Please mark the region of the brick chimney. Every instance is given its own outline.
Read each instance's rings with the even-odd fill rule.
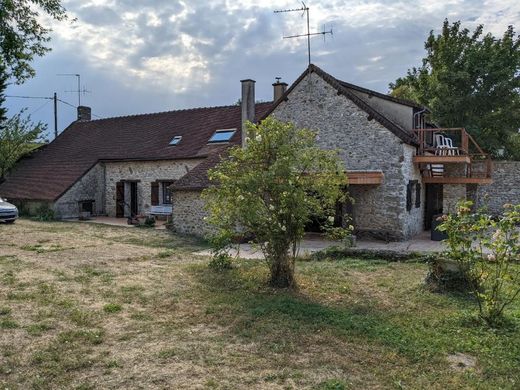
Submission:
[[[273,88],[273,100],[274,102],[278,101],[281,97],[286,92],[288,84],[284,82],[280,82],[281,77],[276,77],[276,82],[272,84]]]
[[[91,108],[86,106],[78,106],[77,109],[77,120],[80,121],[90,121],[91,119]]]
[[[255,81],[250,79],[241,80],[241,87],[242,91],[241,100],[241,112],[242,134],[242,146],[245,146],[246,142],[246,137],[247,133],[246,126],[246,121],[255,122]]]

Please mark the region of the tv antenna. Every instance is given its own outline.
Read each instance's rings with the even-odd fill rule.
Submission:
[[[283,36],[284,39],[298,38],[303,37],[307,37],[308,59],[308,64],[311,65],[311,46],[310,37],[316,35],[323,35],[324,39],[327,34],[333,35],[332,29],[326,31],[325,28],[320,32],[310,33],[310,25],[309,8],[302,0],[302,7],[300,8],[293,9],[275,10],[274,13],[302,12],[302,17],[306,14],[307,30],[307,34],[300,34],[287,36]]]
[[[67,74],[57,74],[57,76],[70,76],[77,77],[77,90],[65,91],[66,92],[73,93],[77,93],[78,95],[78,106],[81,106],[81,94],[85,95],[87,93],[91,93],[85,87],[81,88],[81,78],[80,74],[74,74],[71,73]]]

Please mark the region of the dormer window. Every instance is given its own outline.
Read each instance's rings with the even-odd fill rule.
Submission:
[[[173,137],[169,144],[170,146],[174,146],[178,144],[181,141],[182,137],[183,136],[176,136],[174,137]]]
[[[216,130],[214,134],[211,137],[208,142],[211,143],[216,143],[229,142],[229,141],[232,137],[236,131],[236,129],[224,129],[220,130]]]

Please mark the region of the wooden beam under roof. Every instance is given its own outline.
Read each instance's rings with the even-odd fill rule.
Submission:
[[[471,160],[470,156],[466,155],[445,156],[445,155],[441,156],[437,155],[426,155],[422,156],[413,156],[413,163],[437,163],[441,164],[450,163],[463,163],[470,164]]]
[[[349,185],[379,185],[383,183],[384,175],[382,171],[348,171],[346,172],[348,179]]]
[[[492,184],[493,182],[492,178],[466,177],[423,177],[423,183],[432,184]]]

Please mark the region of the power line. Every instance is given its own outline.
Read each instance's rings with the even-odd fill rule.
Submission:
[[[51,100],[54,98],[52,97],[43,97],[31,96],[27,96],[9,95],[5,95],[5,97],[10,98],[15,98],[32,99],[47,99]]]
[[[57,100],[62,103],[71,107],[76,108],[78,107],[70,103],[58,98]]]
[[[52,100],[55,98],[53,97],[47,97],[31,96],[11,95],[5,95],[5,97],[10,98],[14,98],[33,99],[41,99]],[[64,104],[73,108],[77,109],[77,106],[61,99],[57,98],[57,102],[58,101]],[[104,118],[100,116],[92,113],[91,115],[99,119],[103,119]]]
[[[27,115],[29,115],[29,116],[34,114],[42,109],[50,103],[49,99],[48,101],[47,101],[39,107]]]

